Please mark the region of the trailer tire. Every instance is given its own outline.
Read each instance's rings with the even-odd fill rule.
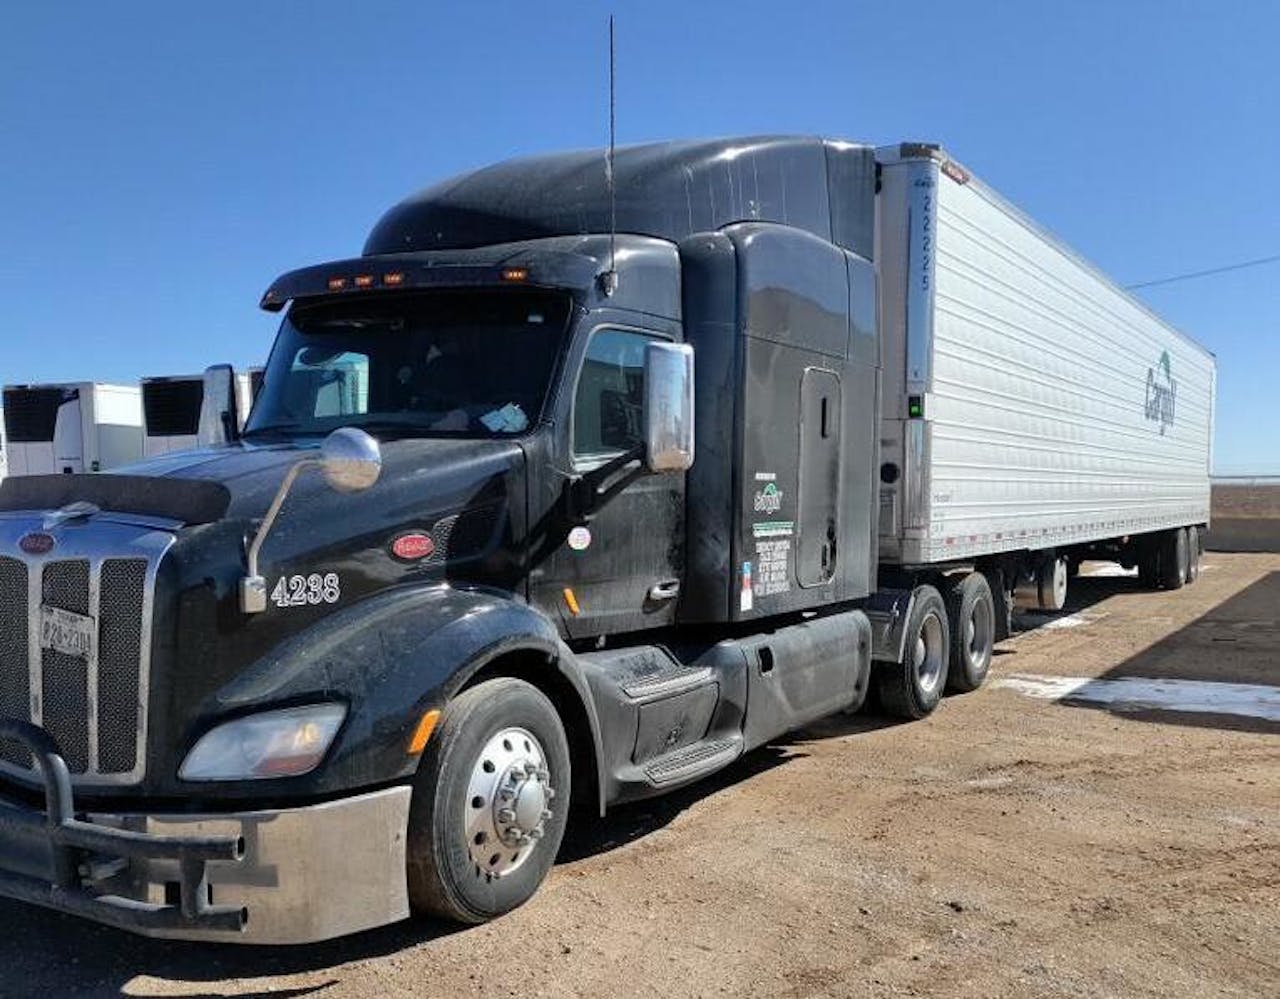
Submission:
[[[499,676],[461,692],[446,707],[421,759],[414,783],[407,841],[407,886],[413,911],[471,925],[485,922],[521,905],[535,893],[554,863],[566,825],[572,779],[568,741],[556,708],[541,691],[520,679]]]
[[[1198,578],[1200,573],[1201,561],[1200,534],[1197,526],[1191,526],[1186,529],[1187,535],[1188,567],[1186,578],[1187,583],[1194,583]]]
[[[949,665],[946,687],[949,691],[963,693],[974,691],[985,681],[992,659],[996,628],[994,599],[990,586],[982,573],[975,572],[966,575],[950,590],[947,603],[951,636]]]
[[[951,644],[946,606],[937,589],[929,585],[920,585],[914,590],[911,613],[906,624],[902,662],[895,663],[878,663],[876,671],[876,683],[880,706],[889,714],[906,719],[922,719],[936,708],[947,680],[947,666]]]
[[[1177,528],[1163,533],[1158,543],[1158,586],[1166,590],[1175,590],[1180,588],[1186,583],[1187,563],[1187,533],[1183,528]]]

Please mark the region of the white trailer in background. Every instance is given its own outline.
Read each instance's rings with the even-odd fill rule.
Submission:
[[[138,387],[88,382],[6,386],[2,392],[9,476],[43,474],[97,472],[137,461],[142,455],[142,419],[140,395]]]
[[[920,567],[967,563],[1004,574],[1004,586],[1018,589],[1019,602],[1057,609],[1065,598],[1066,580],[1081,558],[1101,557],[1139,566],[1148,582],[1174,587],[1194,575],[1210,510],[1209,478],[1216,374],[1213,355],[1172,327],[934,146],[903,144],[878,151],[880,174],[876,256],[880,274],[883,362],[880,554],[882,565]]]
[[[228,366],[215,366],[204,373],[182,376],[161,376],[144,378],[140,384],[144,421],[144,456],[151,457],[202,446],[226,439],[232,429],[237,433],[243,425],[261,382],[261,368],[251,368],[236,375]],[[224,399],[225,391],[210,387],[215,372],[220,380],[230,376],[234,395],[234,413],[228,408]],[[225,425],[229,418],[235,423],[234,429]]]

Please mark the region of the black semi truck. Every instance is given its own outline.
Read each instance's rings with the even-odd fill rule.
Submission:
[[[285,314],[246,428],[213,447],[158,457],[112,474],[19,477],[0,485],[0,894],[155,936],[276,943],[317,941],[422,913],[478,923],[526,901],[550,871],[569,817],[686,786],[793,728],[834,712],[857,710],[874,684],[884,709],[914,719],[932,712],[944,690],[979,686],[1019,585],[1053,584],[1068,555],[1110,554],[1175,583],[1191,573],[1195,537],[1182,528],[1047,549],[1022,539],[981,555],[880,564],[887,505],[914,460],[882,457],[884,345],[877,303],[877,200],[884,173],[873,147],[809,138],[769,137],[633,147],[618,151],[611,190],[598,151],[514,160],[440,184],[393,207],[373,228],[361,256],[289,272],[271,284],[260,305]],[[945,163],[934,147],[911,147],[920,163]]]

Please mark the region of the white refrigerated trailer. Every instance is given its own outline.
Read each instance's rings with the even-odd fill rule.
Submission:
[[[225,405],[221,392],[209,390],[209,372],[182,376],[160,376],[144,378],[140,384],[144,423],[144,456],[151,457],[202,446],[225,438],[229,429],[223,426]],[[251,368],[246,371],[231,374],[235,406],[234,419],[237,432],[243,425],[261,382],[260,368]]]
[[[877,150],[880,167],[876,254],[879,271],[883,359],[880,560],[893,571],[967,563],[1002,576],[1001,589],[1014,590],[1022,603],[1061,608],[1068,579],[1082,557],[1102,557],[1139,567],[1145,580],[1155,585],[1176,586],[1195,575],[1207,522],[1215,388],[1215,359],[932,145],[905,144]]]
[[[5,386],[3,393],[3,409],[7,444],[8,474],[12,476],[42,474],[104,471],[136,461],[142,456],[142,419],[138,387],[89,382]]]

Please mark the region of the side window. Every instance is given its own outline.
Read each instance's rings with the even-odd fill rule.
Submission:
[[[645,346],[652,338],[643,334],[613,329],[601,329],[592,335],[578,380],[574,404],[573,431],[573,453],[578,458],[607,457],[621,453],[641,442]]]

